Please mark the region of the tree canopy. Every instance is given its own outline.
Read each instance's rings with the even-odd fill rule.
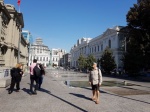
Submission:
[[[127,27],[121,30],[126,33],[126,37],[127,37],[126,41],[127,45],[127,50],[123,58],[124,62],[124,64],[125,70],[131,74],[133,74],[137,73],[142,69],[150,69],[150,59],[149,61],[150,53],[150,0],[143,0],[139,3],[141,4],[135,4],[133,5],[135,6],[131,7],[126,16],[127,23]]]
[[[116,66],[114,59],[114,56],[113,58],[112,53],[110,49],[108,48],[106,48],[105,51],[104,51],[102,56],[100,60],[100,64],[103,70],[108,74],[111,73],[109,72],[113,70],[117,67]]]

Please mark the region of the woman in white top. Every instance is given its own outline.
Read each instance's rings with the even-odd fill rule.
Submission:
[[[91,85],[93,94],[92,100],[95,101],[96,104],[99,104],[99,95],[100,97],[99,87],[101,86],[102,82],[102,74],[100,69],[98,69],[97,65],[98,64],[94,62],[93,65],[93,69],[94,70],[90,71],[89,78],[89,84]]]

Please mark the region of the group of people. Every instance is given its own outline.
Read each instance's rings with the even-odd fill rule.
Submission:
[[[43,64],[37,64],[37,60],[35,59],[34,58],[33,62],[30,67],[30,94],[37,94],[37,90],[41,88],[41,85],[43,81],[43,75],[45,75],[45,71],[43,66],[41,65]],[[91,85],[92,89],[92,93],[93,95],[91,99],[97,104],[99,104],[100,100],[99,99],[100,95],[99,88],[101,86],[102,82],[102,75],[101,70],[97,67],[97,63],[94,62],[93,64],[93,68],[90,72],[89,77],[89,84]],[[16,87],[17,91],[16,89],[17,93],[20,89],[20,83],[23,73],[22,68],[21,70],[22,66],[21,64],[17,64],[15,68],[12,68],[11,73],[11,83],[9,91],[9,95],[10,94],[13,92],[15,84],[16,84]],[[39,70],[40,71],[37,71],[35,70],[36,66]],[[38,76],[36,74],[38,72],[41,74]],[[34,85],[34,81],[36,83],[35,88]],[[33,91],[33,86],[34,87],[34,89]]]
[[[30,67],[30,94],[37,94],[37,90],[40,89],[41,89],[41,87],[43,80],[43,75],[45,75],[45,71],[43,66],[42,64],[38,64],[36,59],[34,59],[33,62]],[[8,91],[8,94],[10,94],[14,91],[14,87],[16,84],[16,92],[19,92],[20,88],[20,84],[22,77],[22,76],[24,73],[22,69],[23,68],[22,64],[18,63],[20,64],[15,64],[17,65],[13,68],[12,68],[10,73],[11,75],[11,82],[10,87]],[[35,68],[36,66],[39,70],[38,71],[40,75],[36,76],[35,74],[36,72]],[[36,85],[33,91],[34,83],[35,81]]]

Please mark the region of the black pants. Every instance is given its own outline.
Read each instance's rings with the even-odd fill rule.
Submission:
[[[14,88],[15,84],[16,85],[16,89],[19,90],[20,90],[20,81],[16,81],[16,80],[12,78],[11,81],[10,87],[9,91],[13,92]]]
[[[40,76],[39,79],[39,89],[40,89],[43,82],[43,76]]]
[[[34,91],[35,93],[38,88],[39,80],[39,78],[34,76],[35,75],[30,75],[30,82],[31,80],[30,87],[30,91],[33,92],[34,81],[36,83],[35,86]]]

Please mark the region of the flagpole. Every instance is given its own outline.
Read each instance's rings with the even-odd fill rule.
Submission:
[[[17,5],[18,3],[18,9],[19,11],[18,12],[20,13],[20,4],[21,0],[18,0]]]
[[[19,8],[19,14],[20,12],[20,5],[18,6]]]

